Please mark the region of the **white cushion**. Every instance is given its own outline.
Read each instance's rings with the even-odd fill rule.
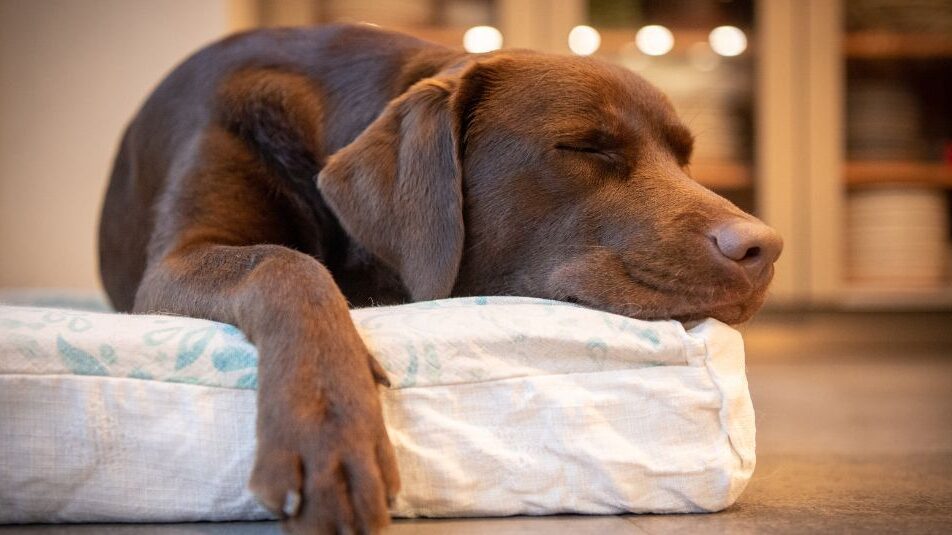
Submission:
[[[384,414],[398,458],[404,488],[391,511],[397,516],[464,516],[524,514],[718,511],[735,502],[754,469],[754,418],[745,375],[742,341],[737,331],[710,319],[687,330],[678,322],[645,322],[557,302],[525,298],[479,297],[353,310],[352,315],[370,349],[389,373],[394,388],[382,392]],[[9,306],[0,308],[0,522],[241,520],[269,518],[245,487],[254,454],[256,352],[235,327],[203,320],[164,316],[140,316]]]

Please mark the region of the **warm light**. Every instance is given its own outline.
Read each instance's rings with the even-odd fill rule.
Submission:
[[[747,38],[743,31],[736,27],[732,26],[720,26],[711,31],[709,35],[709,42],[712,50],[716,53],[723,56],[736,56],[744,52],[747,46]]]
[[[645,54],[653,56],[660,56],[670,52],[674,45],[674,37],[670,30],[663,26],[657,25],[649,25],[641,28],[637,33],[635,41],[638,48]]]
[[[652,57],[644,54],[637,48],[636,44],[633,40],[623,44],[619,49],[618,54],[618,58],[622,65],[635,72],[639,72],[649,67],[652,61]]]
[[[570,32],[568,38],[568,44],[571,51],[577,55],[586,56],[591,55],[599,49],[601,42],[601,38],[599,33],[595,28],[585,25],[580,25],[574,27]]]
[[[465,50],[472,53],[483,53],[493,51],[502,47],[503,39],[501,32],[493,26],[476,26],[468,29],[463,36],[463,45]]]
[[[720,57],[712,51],[708,43],[702,41],[698,41],[689,47],[687,55],[692,66],[700,71],[705,72],[712,71],[718,67],[721,61]]]

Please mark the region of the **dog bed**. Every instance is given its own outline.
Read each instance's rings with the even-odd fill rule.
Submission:
[[[754,418],[745,375],[742,341],[736,330],[711,319],[686,328],[677,322],[644,322],[559,302],[522,298],[476,297],[353,310],[352,315],[367,344],[389,374],[393,387],[382,391],[384,415],[399,462],[404,486],[391,511],[402,517],[700,512],[718,511],[734,503],[754,469]],[[256,352],[237,329],[228,325],[184,317],[122,315],[52,308],[2,306],[0,320],[0,522],[177,521],[268,519],[269,515],[245,488],[254,454]]]

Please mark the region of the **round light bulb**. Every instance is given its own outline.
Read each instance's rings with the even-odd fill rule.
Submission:
[[[712,50],[719,55],[730,57],[739,55],[747,49],[747,38],[743,31],[736,27],[732,26],[721,26],[712,30],[709,35],[709,42]]]
[[[577,55],[586,56],[593,54],[599,49],[601,42],[601,37],[599,33],[595,28],[585,25],[578,25],[571,30],[568,36],[568,45],[571,51]]]
[[[659,25],[649,25],[643,27],[637,32],[635,42],[637,47],[645,54],[653,56],[661,56],[671,51],[674,45],[674,37],[670,30],[663,26]]]
[[[472,53],[484,53],[500,49],[503,42],[503,37],[500,31],[494,27],[490,26],[476,26],[468,29],[463,36],[463,46],[466,51]]]

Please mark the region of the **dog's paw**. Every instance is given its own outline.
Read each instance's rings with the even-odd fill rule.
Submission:
[[[388,503],[399,489],[399,477],[395,457],[385,429],[375,388],[361,383],[350,388],[335,388],[304,404],[294,400],[283,418],[270,407],[259,416],[256,460],[249,487],[262,504],[281,518],[284,530],[291,533],[377,533],[389,523]]]

